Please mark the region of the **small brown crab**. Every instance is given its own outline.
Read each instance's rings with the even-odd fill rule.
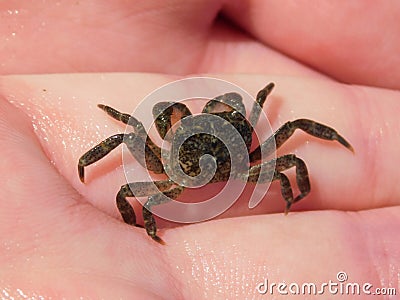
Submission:
[[[219,117],[226,121],[238,131],[247,148],[249,164],[233,168],[229,151],[226,146],[221,140],[209,133],[194,133],[184,141],[178,149],[171,148],[171,152],[177,153],[178,161],[173,162],[172,171],[179,167],[187,176],[194,177],[200,173],[199,159],[207,153],[215,158],[216,168],[215,173],[209,183],[227,181],[232,174],[234,178],[254,183],[275,180],[280,180],[281,193],[286,203],[285,214],[289,211],[292,204],[304,198],[310,191],[310,185],[307,168],[305,162],[293,154],[284,155],[266,162],[260,162],[262,157],[266,157],[282,145],[293,134],[296,129],[300,129],[313,136],[328,140],[335,140],[353,152],[352,146],[332,128],[308,119],[299,119],[285,123],[274,134],[252,151],[250,151],[252,140],[253,129],[259,119],[262,108],[267,97],[272,91],[274,84],[270,83],[258,93],[249,118],[245,117],[246,113],[242,98],[238,93],[227,93],[211,100],[203,107],[202,114],[209,114]],[[161,204],[171,199],[175,199],[181,194],[185,187],[170,178],[164,180],[149,182],[136,182],[123,185],[116,196],[116,203],[123,220],[128,224],[146,229],[148,235],[157,242],[164,244],[163,240],[156,234],[157,229],[154,217],[151,211],[153,206]],[[135,132],[123,134],[117,134],[109,137],[88,151],[79,159],[78,170],[80,180],[84,183],[84,168],[102,158],[123,142],[135,158],[142,166],[157,174],[167,173],[162,161],[161,148],[154,143],[147,134],[143,124],[135,118],[127,114],[122,113],[108,106],[101,104],[97,106],[113,118],[133,127]],[[184,120],[192,114],[185,104],[177,102],[159,102],[153,108],[156,128],[162,139],[172,138],[167,133],[176,122],[180,121],[178,128],[173,132],[173,136],[183,136],[187,133],[192,131],[195,126],[204,128],[206,132],[213,126],[212,122],[203,122],[198,116],[194,116],[189,123]],[[148,199],[143,208],[144,226],[137,224],[134,210],[127,200],[126,197],[143,197],[148,195]],[[296,167],[296,179],[300,194],[294,197],[288,177],[281,172],[292,167]],[[233,145],[240,141],[231,140]]]

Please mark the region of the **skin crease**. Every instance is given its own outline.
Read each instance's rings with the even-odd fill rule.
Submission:
[[[370,283],[375,287],[395,287],[400,292],[400,244],[398,236],[400,221],[398,174],[399,123],[397,113],[400,109],[398,52],[400,35],[390,16],[400,9],[396,2],[375,3],[325,5],[279,6],[273,1],[266,7],[256,1],[226,3],[214,1],[175,1],[166,6],[157,1],[139,2],[135,5],[122,1],[77,2],[76,7],[60,0],[57,4],[8,1],[0,4],[1,20],[0,36],[4,42],[0,52],[0,74],[96,72],[122,71],[163,73],[108,74],[24,76],[3,76],[0,80],[0,141],[2,182],[0,192],[0,295],[4,298],[43,298],[168,299],[280,298],[278,294],[260,296],[254,288],[266,278],[271,282],[299,283],[336,281],[336,273],[346,271],[349,282]],[[266,112],[274,129],[286,121],[301,117],[311,118],[334,127],[351,143],[356,151],[355,156],[336,143],[321,141],[298,132],[279,153],[294,153],[305,160],[310,172],[312,188],[311,195],[292,207],[294,212],[285,217],[281,214],[284,206],[277,183],[272,184],[269,194],[257,208],[249,211],[245,197],[218,219],[198,224],[181,226],[159,221],[160,235],[168,244],[163,247],[151,241],[141,229],[129,227],[121,221],[114,204],[115,194],[124,180],[119,149],[87,170],[87,185],[80,184],[76,169],[77,160],[82,153],[107,136],[124,130],[123,126],[108,117],[94,105],[103,102],[128,113],[152,90],[183,75],[206,72],[240,85],[253,95],[268,82],[274,81],[277,85],[266,105]],[[316,46],[322,31],[326,47],[330,45],[329,55]],[[311,15],[316,19],[312,35],[303,19]],[[340,20],[346,17],[358,25],[348,30],[348,23]],[[357,43],[348,38],[341,40],[343,33],[351,36],[352,29]],[[373,42],[383,35],[387,36],[384,44]],[[251,73],[255,75],[223,75],[218,73]],[[377,29],[367,30],[371,22],[371,14]],[[132,199],[138,216],[140,206]],[[328,76],[343,82],[361,85],[340,84]],[[219,11],[224,16],[214,21]],[[288,172],[293,183],[293,172]]]

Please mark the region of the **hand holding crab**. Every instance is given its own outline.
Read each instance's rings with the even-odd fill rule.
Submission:
[[[172,144],[171,155],[175,153],[178,160],[165,167],[162,162],[161,148],[154,143],[147,134],[143,124],[132,116],[120,112],[106,105],[97,105],[115,119],[133,127],[134,131],[127,134],[116,134],[106,139],[88,151],[79,159],[78,166],[79,177],[84,183],[84,168],[102,158],[119,145],[125,143],[130,152],[141,165],[151,171],[158,174],[166,174],[166,167],[174,173],[182,169],[185,175],[192,177],[199,176],[201,169],[199,163],[200,158],[207,154],[215,158],[216,168],[209,183],[226,181],[231,177],[253,183],[274,180],[280,180],[282,196],[286,202],[285,215],[289,212],[292,204],[297,202],[306,196],[310,191],[310,183],[307,168],[305,162],[293,154],[285,155],[265,162],[261,161],[262,157],[266,157],[288,140],[297,128],[309,134],[322,139],[337,141],[352,152],[352,146],[332,128],[308,119],[299,119],[287,122],[255,149],[251,151],[253,129],[259,119],[261,111],[267,97],[272,91],[274,84],[270,82],[266,87],[259,91],[248,119],[245,118],[246,113],[241,96],[236,93],[227,93],[211,100],[204,106],[202,113],[219,117],[235,128],[239,133],[246,146],[250,161],[250,165],[240,164],[233,167],[227,146],[213,134],[205,133],[198,133],[191,135],[177,149]],[[116,202],[124,222],[134,226],[143,227],[136,223],[136,214],[126,198],[149,196],[143,208],[144,227],[151,238],[164,245],[163,240],[156,234],[157,230],[155,220],[151,211],[152,207],[178,197],[186,188],[170,178],[165,180],[150,182],[136,182],[123,185],[117,195]],[[153,107],[153,114],[158,133],[164,140],[173,138],[167,133],[176,122],[181,121],[174,132],[174,138],[184,137],[188,133],[193,132],[193,128],[204,128],[204,132],[210,132],[210,127],[214,128],[212,122],[205,122],[200,116],[192,116],[191,112],[186,105],[176,102],[160,102]],[[296,179],[300,194],[294,197],[288,177],[282,172],[292,167],[296,167]],[[185,121],[187,117],[191,117],[189,121]],[[177,121],[173,116],[179,116]]]

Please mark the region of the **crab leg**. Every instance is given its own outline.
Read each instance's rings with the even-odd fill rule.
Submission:
[[[143,228],[143,226],[136,224],[136,216],[133,208],[126,198],[129,197],[140,197],[149,196],[147,201],[143,207],[143,212],[144,227],[148,235],[154,240],[161,244],[165,244],[163,240],[156,234],[157,230],[155,219],[151,211],[151,207],[168,202],[172,199],[176,199],[183,191],[185,187],[179,186],[171,188],[175,183],[171,180],[162,180],[164,181],[146,182],[139,182],[131,183],[121,186],[116,198],[117,207],[125,223],[134,226]]]
[[[157,229],[155,220],[151,210],[152,207],[158,205],[168,202],[172,199],[175,199],[183,192],[184,188],[183,186],[178,186],[167,191],[161,192],[163,193],[158,193],[149,197],[143,208],[142,214],[143,212],[144,227],[148,235],[154,240],[159,243],[164,245],[165,243],[160,237],[156,235]]]
[[[134,133],[122,134],[116,134],[104,140],[81,156],[78,163],[78,172],[80,180],[84,183],[84,167],[92,164],[105,156],[119,145],[124,142],[132,154],[141,165],[151,171],[158,173],[163,173],[163,167],[161,161],[161,149],[156,145],[154,143],[147,134],[143,124],[135,118],[127,114],[118,111],[109,106],[98,103],[98,107],[104,111],[110,116],[115,119],[133,127],[135,131]]]
[[[288,154],[264,163],[253,166],[250,168],[248,177],[246,178],[248,182],[261,183],[271,180],[280,180],[281,186],[281,193],[287,204],[285,210],[285,214],[289,213],[290,208],[293,203],[297,202],[303,198],[309,193],[311,188],[307,168],[303,160],[297,157],[293,154]],[[296,180],[300,193],[294,200],[293,198],[293,194],[288,177],[281,172],[295,166],[296,168]]]
[[[271,82],[271,83],[267,84],[263,89],[259,91],[256,97],[256,101],[254,104],[249,117],[249,121],[253,129],[256,125],[259,119],[262,109],[267,97],[271,92],[275,85],[275,84]]]
[[[174,183],[170,180],[164,180],[166,181],[144,182],[138,182],[126,184],[121,187],[116,197],[116,203],[119,211],[125,223],[130,225],[137,226],[136,221],[136,216],[134,211],[132,207],[126,199],[128,197],[142,197],[151,195],[156,194],[162,191],[168,190]]]
[[[90,165],[99,160],[105,156],[123,142],[124,138],[124,134],[118,134],[111,136],[106,139],[91,149],[81,156],[78,162],[78,172],[80,180],[84,183],[84,167]]]
[[[104,140],[81,156],[78,162],[78,172],[80,180],[84,183],[84,168],[101,159],[122,143],[125,143],[132,154],[141,165],[151,171],[158,173],[163,173],[163,166],[159,158],[150,148],[147,144],[148,140],[146,140],[146,144],[141,138],[134,133],[127,134],[116,134]]]
[[[134,132],[144,140],[146,140],[146,144],[154,153],[160,160],[161,158],[161,151],[159,147],[153,142],[147,134],[146,130],[143,124],[138,120],[136,118],[125,113],[122,113],[111,107],[106,105],[100,104],[98,104],[98,107],[104,111],[110,116],[115,119],[122,122],[127,125],[131,126],[134,128]]]
[[[146,131],[142,123],[136,119],[136,118],[125,113],[122,113],[111,107],[106,105],[100,104],[96,105],[110,116],[115,119],[124,123],[124,124],[132,126],[135,130],[135,132],[143,138],[145,138],[147,135]]]
[[[337,133],[337,131],[330,127],[314,121],[307,119],[296,119],[298,120],[288,122],[283,125],[271,136],[263,143],[255,149],[250,153],[250,161],[253,162],[261,160],[261,153],[266,156],[270,155],[276,149],[277,149],[283,144],[292,136],[296,129],[300,129],[309,134],[318,138],[334,141],[335,140],[351,151],[354,152],[352,147],[342,136]]]

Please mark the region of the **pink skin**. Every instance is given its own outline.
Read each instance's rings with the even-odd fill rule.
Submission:
[[[303,6],[249,3],[248,9],[240,4],[223,4],[216,1],[177,1],[166,6],[158,1],[128,2],[58,2],[54,4],[29,4],[8,1],[0,4],[2,24],[0,34],[5,46],[0,49],[0,74],[105,71],[159,72],[166,75],[144,74],[8,76],[0,77],[0,172],[3,176],[0,192],[0,292],[3,297],[26,297],[133,299],[257,298],[256,286],[266,278],[271,282],[335,282],[338,271],[345,271],[349,277],[348,282],[371,283],[374,287],[395,287],[400,294],[400,246],[398,231],[400,227],[400,189],[398,183],[400,95],[398,91],[381,88],[399,88],[400,70],[398,51],[400,44],[397,21],[391,17],[399,8],[395,2],[369,2],[356,7],[335,5]],[[119,149],[87,170],[87,185],[80,184],[76,168],[77,160],[82,153],[107,136],[125,129],[94,106],[100,101],[128,113],[151,91],[163,84],[179,78],[171,74],[188,74],[200,72],[227,73],[254,73],[254,75],[222,75],[218,77],[234,82],[254,94],[267,82],[274,81],[277,85],[265,109],[273,128],[299,117],[310,118],[332,126],[348,139],[356,151],[354,155],[336,143],[323,141],[298,132],[278,153],[294,153],[305,160],[310,171],[312,190],[310,196],[293,206],[293,212],[286,217],[282,214],[284,203],[279,193],[279,185],[274,183],[264,201],[252,211],[248,209],[246,195],[217,220],[182,226],[159,220],[160,235],[168,244],[162,247],[149,239],[142,229],[129,227],[121,221],[114,203],[115,194],[124,180]],[[338,84],[330,76],[348,83],[368,84],[374,87]],[[222,9],[225,18],[214,22],[215,14]],[[239,24],[245,30],[241,33],[231,23]],[[136,212],[140,216],[140,206],[133,200]],[[182,194],[183,202],[194,194]],[[293,172],[287,172],[293,182]],[[315,68],[305,67],[300,61]]]

